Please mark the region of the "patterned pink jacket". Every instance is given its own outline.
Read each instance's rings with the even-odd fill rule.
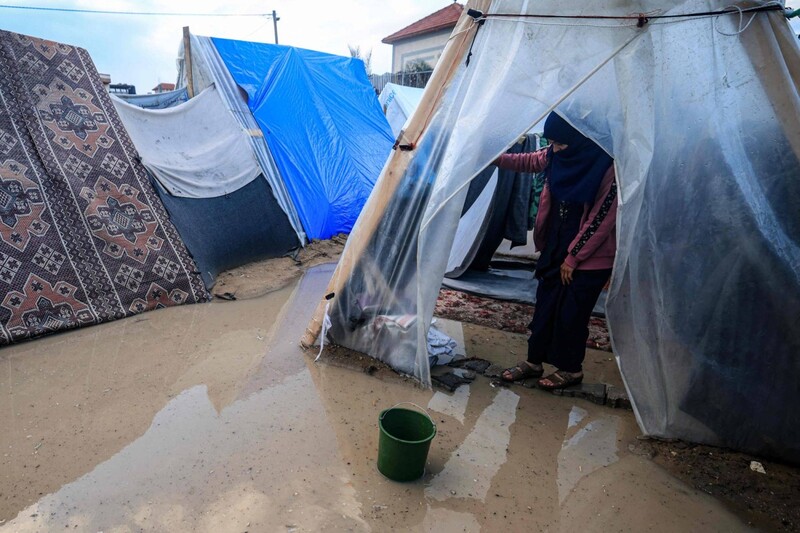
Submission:
[[[613,164],[605,173],[594,202],[585,205],[580,231],[568,248],[568,255],[565,261],[569,266],[578,270],[596,270],[612,268],[616,251],[617,188]],[[497,159],[496,164],[499,168],[522,172],[541,172],[547,167],[547,148],[536,152],[523,154],[504,154]],[[534,231],[534,243],[540,251],[545,245],[550,212],[552,207],[549,186],[545,184],[540,200]]]

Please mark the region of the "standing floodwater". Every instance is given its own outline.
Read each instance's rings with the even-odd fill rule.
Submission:
[[[368,374],[313,361],[314,354],[303,352],[296,346],[309,315],[325,288],[333,266],[323,265],[308,272],[298,283],[258,298],[173,308],[0,349],[0,532],[67,530],[224,531],[410,530],[509,531],[587,527],[644,530],[744,530],[744,526],[710,497],[683,485],[653,463],[626,451],[638,431],[631,413],[522,388],[494,388],[482,377],[452,394],[421,389],[390,373]],[[409,483],[390,482],[377,471],[379,412],[406,400],[428,409],[437,427],[422,479]],[[492,351],[500,340],[511,350],[524,350],[524,336],[465,326],[465,344],[471,353]]]

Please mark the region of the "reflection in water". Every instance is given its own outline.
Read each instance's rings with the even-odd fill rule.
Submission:
[[[600,468],[617,460],[615,434],[636,432],[633,416],[585,403],[571,410],[567,399],[524,389],[493,389],[483,377],[449,395],[416,388],[393,376],[378,377],[313,362],[313,355],[301,353],[296,344],[314,307],[324,293],[332,266],[310,271],[296,287],[251,300],[173,308],[2,349],[0,355],[0,509],[0,531],[135,531],[204,532],[353,530],[468,531],[532,531],[562,529],[654,530],[653,524],[674,524],[674,530],[696,530],[710,524],[721,530],[735,530],[739,522],[707,496],[675,482],[653,464],[626,454],[610,468]],[[387,481],[375,469],[378,441],[377,417],[382,407],[411,400],[448,416],[429,453],[429,474],[418,482],[404,484]],[[469,333],[468,344],[480,356],[515,338]]]
[[[588,414],[586,410],[577,406],[573,406],[569,414],[568,424],[568,428],[572,428],[578,425]]]
[[[245,531],[249,523],[254,530],[269,528],[277,520],[308,530],[330,527],[337,529],[364,528],[361,511],[345,469],[337,465],[336,443],[315,396],[299,393],[313,386],[306,371],[227,407],[219,415],[209,400],[205,386],[196,386],[180,394],[158,413],[145,434],[89,473],[21,512],[5,529],[17,532],[63,529],[67,526],[85,531],[98,531],[127,526],[169,531]]]
[[[489,490],[492,480],[507,459],[507,450],[510,439],[510,427],[516,419],[516,410],[519,400],[518,395],[506,389],[500,389],[491,404],[480,415],[473,429],[451,456],[440,473],[435,477],[425,491],[426,496],[441,501],[452,497],[465,498],[472,498],[484,501]]]
[[[444,393],[440,391],[436,391],[428,404],[428,408],[435,411],[454,418],[463,424],[470,394],[470,385],[461,385],[450,395]]]
[[[475,516],[469,513],[458,512],[442,508],[432,508],[428,506],[426,515],[422,523],[422,531],[426,532],[442,532],[446,531],[470,533],[477,533],[481,531],[481,527]]]
[[[617,448],[617,438],[620,427],[620,420],[618,416],[604,414],[597,418],[591,420],[582,427],[571,437],[566,437],[558,456],[558,483],[559,500],[561,504],[583,477],[587,476],[600,468],[608,466],[618,461]],[[578,427],[580,423],[584,421],[588,413],[583,409],[574,406],[569,416],[569,428]]]

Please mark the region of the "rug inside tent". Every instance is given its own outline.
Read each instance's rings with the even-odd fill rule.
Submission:
[[[0,344],[4,345],[50,333],[104,322],[162,307],[204,301],[209,297],[193,261],[150,184],[88,53],[83,49],[0,30],[0,256]]]

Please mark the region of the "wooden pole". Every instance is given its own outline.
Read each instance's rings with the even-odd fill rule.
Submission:
[[[183,28],[184,62],[184,67],[186,71],[187,79],[187,85],[188,97],[191,99],[194,95],[193,75],[191,54],[190,33],[188,25]]]
[[[416,152],[406,150],[394,149],[385,168],[361,213],[351,233],[326,291],[326,296],[333,294],[333,299],[341,291],[382,219],[387,207]],[[429,120],[438,107],[445,89],[453,77],[460,63],[464,58],[477,29],[473,19],[466,14],[469,8],[486,12],[492,0],[470,0],[464,10],[453,32],[427,85],[419,105],[409,122],[408,127],[400,134],[397,145],[414,145],[427,128]],[[321,330],[327,299],[323,299],[318,305],[300,342],[304,349],[312,346],[317,339]]]

